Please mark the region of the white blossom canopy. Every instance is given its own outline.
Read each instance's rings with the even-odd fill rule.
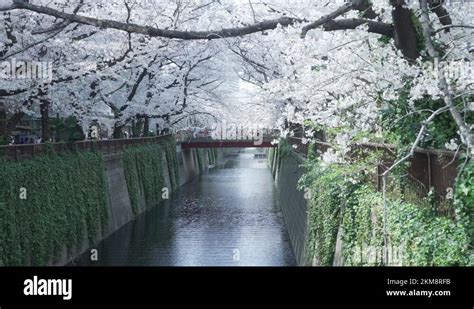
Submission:
[[[192,122],[207,125],[217,121],[237,122],[243,126],[257,123],[268,126],[281,125],[285,130],[285,123],[312,124],[306,134],[313,136],[314,125],[336,130],[332,143],[338,144],[337,151],[343,155],[353,141],[378,139],[382,137],[381,114],[389,101],[405,100],[401,93],[408,87],[409,95],[405,103],[412,110],[405,117],[418,113],[417,101],[427,96],[444,101],[446,106],[433,114],[450,113],[459,130],[455,140],[445,140],[449,149],[460,142],[473,149],[473,124],[467,121],[473,95],[473,36],[474,4],[469,2],[440,4],[435,1],[350,1],[213,0],[172,0],[162,1],[118,0],[107,1],[87,0],[34,1],[4,0],[0,2],[0,60],[4,62],[12,59],[53,63],[53,80],[24,79],[0,80],[0,99],[10,112],[38,113],[38,100],[47,99],[53,111],[76,116],[86,128],[92,120],[98,120],[110,127],[121,125],[140,117],[149,117],[163,127],[180,127]],[[440,62],[450,64],[448,78],[438,72]],[[435,57],[428,47],[432,41],[441,54]],[[422,13],[424,4],[430,9],[428,22]],[[427,132],[422,124],[421,136]]]

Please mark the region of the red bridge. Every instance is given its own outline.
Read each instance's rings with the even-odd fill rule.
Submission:
[[[182,141],[181,144],[182,149],[201,148],[273,148],[279,146],[276,144],[271,144],[275,137],[265,135],[263,139],[255,140],[215,140],[211,138],[193,138],[187,141]]]

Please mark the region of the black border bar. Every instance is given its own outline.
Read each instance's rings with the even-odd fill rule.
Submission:
[[[111,304],[290,304],[298,304],[381,305],[414,305],[418,308],[424,307],[457,308],[474,308],[474,267],[458,268],[268,268],[244,267],[240,268],[184,267],[167,268],[159,267],[69,267],[37,268],[0,268],[0,308],[6,309],[15,304],[74,306],[88,304],[102,305]],[[72,300],[64,301],[61,296],[27,296],[23,295],[24,281],[34,276],[43,279],[72,279]],[[423,296],[387,296],[387,290],[416,290],[449,291],[450,296],[434,296],[430,298]],[[403,286],[388,284],[388,279],[400,281],[414,279],[419,282],[416,286],[407,284]]]

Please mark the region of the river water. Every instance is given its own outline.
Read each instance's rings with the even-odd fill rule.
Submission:
[[[255,159],[252,151],[248,150],[228,156],[226,164],[217,169],[213,169],[180,188],[169,201],[143,214],[104,240],[98,247],[98,261],[91,262],[89,252],[77,259],[73,265],[122,266],[292,266],[296,264],[282,214],[277,205],[271,173],[267,166],[267,161]]]

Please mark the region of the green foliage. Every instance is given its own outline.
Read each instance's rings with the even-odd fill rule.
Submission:
[[[72,116],[67,118],[54,118],[50,120],[51,131],[55,133],[57,141],[69,143],[84,140],[85,137],[80,127],[79,127],[77,119]]]
[[[142,119],[133,119],[132,122],[131,126],[132,128],[132,134],[135,138],[136,137],[142,136],[142,132],[144,131],[144,120]],[[146,134],[147,134],[147,132],[143,132]]]
[[[105,172],[102,156],[95,153],[76,153],[57,156],[46,156],[30,160],[18,162],[3,162],[0,171],[0,232],[0,265],[10,266],[33,265],[43,266],[66,247],[70,254],[74,253],[86,243],[91,244],[103,235],[107,227],[107,210]],[[26,200],[22,194],[22,188],[26,189]]]
[[[212,165],[216,165],[217,163],[217,149],[211,148],[210,148],[206,150],[207,155],[209,159],[209,164]]]
[[[381,35],[378,40],[380,42],[384,44],[384,45],[389,44],[392,40],[393,39],[389,36],[385,35]]]
[[[166,146],[162,145],[150,145],[145,146],[129,148],[124,151],[124,164],[125,176],[131,201],[133,214],[137,216],[141,198],[145,198],[146,207],[151,207],[160,203],[162,199],[162,194],[164,186],[164,177],[162,163],[162,157],[165,153]]]
[[[293,151],[292,147],[286,139],[281,139],[279,144],[278,147],[278,159],[281,159],[287,157]]]
[[[456,184],[455,197],[455,204],[458,210],[457,214],[457,219],[467,225],[470,238],[471,251],[474,245],[474,162],[470,161],[464,168],[461,173],[458,177]]]
[[[270,168],[273,166],[274,156],[274,149],[276,148],[270,148],[268,151],[267,155],[268,159],[268,164]]]
[[[307,244],[308,262],[316,261],[317,265],[332,265],[338,231],[341,226],[343,238],[343,255],[345,265],[382,265],[384,254],[383,206],[384,202],[382,194],[376,191],[371,182],[375,157],[369,157],[350,164],[334,164],[326,167],[316,158],[309,159],[306,167],[307,172],[299,182],[299,188],[310,188],[312,197],[309,203]],[[390,184],[387,195],[387,231],[390,256],[389,260],[390,264],[425,266],[448,266],[469,264],[469,231],[472,238],[472,189],[465,189],[466,186],[472,188],[473,171],[469,168],[458,181],[457,198],[457,218],[448,217],[437,215],[429,200],[413,200],[406,198],[396,181]]]
[[[196,150],[196,155],[198,163],[199,171],[201,173],[203,173],[207,167],[206,164],[207,161],[210,165],[213,165],[217,164],[217,149],[205,148],[199,148],[197,149]],[[206,162],[206,158],[208,159]]]
[[[174,138],[169,139],[165,144],[165,149],[166,157],[171,184],[172,189],[173,191],[178,189],[179,185],[179,170],[176,152],[176,142]]]
[[[197,155],[197,159],[198,163],[199,173],[201,173],[203,172],[205,168],[204,167],[204,149],[198,148],[197,150],[196,148]]]
[[[407,103],[410,98],[410,87],[409,82],[406,87],[401,91],[399,99],[395,101],[386,101],[387,108],[382,111],[383,125],[387,141],[390,143],[399,145],[400,147],[409,146],[414,142],[423,122],[433,113],[431,112],[444,106],[443,100],[434,100],[430,97],[426,97],[415,101],[414,106],[418,112],[413,113],[413,110]],[[452,139],[458,138],[458,129],[449,112],[447,112],[439,115],[429,124],[427,133],[419,146],[425,148],[445,149],[445,144]],[[466,114],[466,120],[469,124],[474,122],[474,113]],[[456,104],[462,104],[461,99],[457,99]]]
[[[435,216],[431,208],[406,202],[390,197],[387,200],[387,232],[390,251],[389,257],[390,263],[407,266],[447,266],[466,265],[468,261],[468,238],[466,228],[462,223],[454,221],[450,218]],[[381,193],[375,191],[371,186],[364,185],[355,191],[344,212],[343,218],[344,238],[344,259],[346,265],[382,265],[384,243],[383,230],[383,198]],[[368,255],[370,251],[372,258]]]
[[[217,149],[213,148],[215,149],[212,149],[213,157],[213,164],[217,165],[218,163],[218,154]]]
[[[411,18],[411,19],[417,35],[417,51],[420,52],[424,51],[426,48],[426,42],[424,37],[423,28],[419,17],[413,12],[412,11]]]
[[[311,195],[311,199],[309,203],[307,243],[307,250],[306,248],[308,263],[315,259],[318,265],[332,265],[338,230],[342,219],[342,209],[344,209],[348,200],[361,181],[367,180],[369,175],[365,171],[367,162],[365,161],[358,165],[336,165],[329,167],[323,166],[319,160],[315,158],[314,160],[309,159],[306,166],[307,172],[300,180],[299,185],[299,189],[310,189]]]
[[[167,139],[164,143],[160,144],[129,148],[124,151],[124,168],[126,181],[134,215],[137,215],[142,196],[147,207],[152,207],[159,204],[162,200],[162,195],[165,184],[165,178],[163,164],[163,158],[166,158],[171,186],[170,190],[175,191],[179,186],[179,170],[176,152],[176,143],[174,139]]]
[[[314,259],[317,261],[317,265],[331,265],[333,259],[336,240],[339,223],[339,215],[341,206],[340,189],[340,175],[320,169],[312,169],[310,174],[305,175],[300,182],[300,188],[306,187],[306,183],[311,186],[311,199],[309,204],[307,242],[308,262]]]
[[[372,262],[376,265],[381,264],[381,257],[383,249],[383,223],[380,219],[383,215],[383,208],[379,207],[374,207],[375,205],[379,206],[383,204],[383,201],[379,195],[374,195],[372,190],[366,186],[360,186],[350,197],[343,214],[343,218],[342,222],[344,247],[343,249],[344,261],[345,265],[364,265],[368,258],[366,249],[369,247],[376,248],[376,259]]]
[[[398,100],[384,101],[386,107],[382,112],[383,127],[385,134],[385,138],[387,142],[403,147],[411,146],[415,140],[422,124],[431,116],[432,112],[445,106],[443,99],[434,99],[428,96],[414,101],[412,106],[406,103],[412,98],[410,92],[412,85],[411,80],[407,80],[404,88],[400,91]],[[440,114],[429,124],[427,132],[419,146],[423,148],[445,149],[445,144],[452,139],[459,139],[457,125],[448,111]],[[463,115],[468,123],[474,123],[474,112],[467,112]],[[474,99],[474,97],[470,97],[464,98],[460,97],[454,100],[457,106],[463,106],[463,100],[468,101]]]
[[[85,245],[93,245],[107,230],[108,219],[105,169],[102,155],[92,152],[84,153],[66,153],[62,155],[49,155],[19,162],[11,162],[1,157],[2,167],[0,174],[0,235],[0,265],[6,266],[31,265],[45,265],[66,249],[70,255],[75,253]],[[163,144],[126,149],[124,156],[124,166],[126,179],[134,213],[138,213],[138,206],[143,195],[148,207],[160,202],[164,184],[162,158],[166,156],[172,187],[176,188],[179,184],[178,167],[175,140],[169,140]],[[26,199],[22,199],[22,189],[26,188]]]

